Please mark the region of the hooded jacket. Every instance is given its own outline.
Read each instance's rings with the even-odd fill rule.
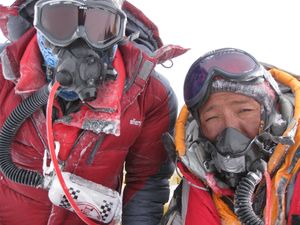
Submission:
[[[177,225],[200,225],[204,224],[217,225],[240,225],[241,223],[239,219],[234,212],[233,207],[234,203],[233,196],[233,191],[227,188],[221,181],[202,170],[199,164],[203,159],[201,153],[199,154],[200,149],[195,141],[198,137],[199,131],[196,121],[192,120],[185,126],[186,144],[188,149],[182,159],[178,164],[179,169],[182,175],[182,182],[177,188],[171,201],[169,209],[160,224]],[[299,200],[300,198],[300,180],[299,171],[300,165],[299,156],[300,134],[298,122],[299,116],[297,111],[298,103],[298,92],[297,90],[300,86],[300,82],[295,78],[283,71],[272,68],[270,71],[273,76],[281,85],[282,92],[288,101],[280,104],[280,112],[284,114],[284,118],[288,118],[289,124],[283,136],[295,132],[294,140],[295,142],[292,146],[281,144],[277,145],[268,163],[268,171],[271,175],[271,195],[270,199],[271,219],[271,224],[285,224],[294,225],[299,224],[300,220]],[[256,189],[254,193],[252,206],[256,214],[264,218],[265,202],[265,189],[260,187]]]
[[[63,144],[68,153],[64,162],[64,171],[70,172],[84,178],[121,192],[123,180],[124,166],[126,171],[125,180],[126,185],[123,192],[123,225],[157,224],[162,214],[164,203],[168,201],[169,193],[168,180],[174,169],[167,159],[161,139],[162,132],[172,132],[177,112],[177,101],[173,91],[166,80],[154,70],[154,66],[187,51],[179,46],[163,46],[156,27],[143,13],[126,1],[123,7],[129,18],[128,36],[139,27],[142,37],[133,42],[129,39],[119,45],[116,62],[117,67],[125,72],[126,76],[125,85],[121,99],[121,121],[120,136],[99,134],[91,129],[85,129],[77,125],[89,120],[88,110],[77,110],[67,115],[62,114],[62,109],[59,104],[54,104],[58,115],[53,122],[55,138]],[[45,73],[42,68],[42,59],[36,40],[36,33],[33,28],[29,28],[21,35],[19,39],[6,46],[1,53],[0,76],[0,128],[12,111],[21,101],[46,84]],[[0,224],[49,225],[75,225],[84,224],[76,214],[55,206],[49,201],[47,190],[27,186],[8,180],[0,171]],[[44,152],[47,147],[45,114],[41,108],[22,124],[12,144],[10,153],[12,161],[18,167],[41,172]],[[2,11],[9,19],[9,11]],[[5,31],[8,27],[1,28]]]

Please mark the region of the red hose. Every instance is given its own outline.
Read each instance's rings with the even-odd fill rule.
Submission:
[[[55,172],[57,176],[61,186],[67,199],[71,205],[75,212],[80,218],[84,222],[89,225],[98,225],[84,215],[80,210],[75,202],[71,196],[64,180],[58,164],[58,161],[56,157],[55,150],[53,133],[52,118],[52,111],[55,94],[60,85],[57,81],[56,81],[51,89],[48,101],[47,108],[46,118],[47,122],[46,124],[48,143],[50,151],[51,159],[53,163]]]
[[[264,171],[264,175],[266,182],[266,198],[265,215],[265,225],[270,225],[271,223],[271,207],[270,203],[271,199],[271,179],[269,174],[267,170]]]

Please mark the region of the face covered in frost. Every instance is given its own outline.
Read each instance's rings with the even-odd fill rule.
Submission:
[[[252,56],[248,53],[239,49],[229,48],[225,48],[209,52],[198,59],[193,63],[186,76],[184,86],[184,97],[186,105],[199,126],[199,136],[200,140],[204,145],[204,149],[210,156],[207,163],[228,185],[235,187],[241,177],[251,170],[256,161],[264,157],[262,152],[257,147],[256,141],[261,132],[268,132],[273,120],[274,108],[277,99],[277,95],[280,91],[276,82],[268,71]]]
[[[252,98],[244,95],[228,92],[218,92],[212,94],[209,98],[205,105],[200,109],[200,122],[203,135],[208,139],[213,142],[214,142],[219,135],[227,128],[231,127],[236,129],[248,138],[253,139],[258,133],[261,119],[260,116],[261,115],[260,104]]]
[[[208,150],[210,151],[212,159],[216,168],[219,173],[229,185],[233,187],[236,186],[240,176],[242,176],[246,173],[253,162],[259,154],[257,154],[254,147],[251,142],[258,135],[261,124],[261,109],[260,105],[257,101],[250,97],[240,94],[228,92],[218,92],[212,94],[204,105],[199,110],[201,129],[203,136],[208,139]]]

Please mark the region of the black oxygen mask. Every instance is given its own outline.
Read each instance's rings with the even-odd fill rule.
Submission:
[[[57,57],[58,59],[56,68],[54,70],[54,79],[58,81],[61,86],[63,91],[68,92],[74,92],[79,96],[80,100],[85,102],[92,101],[97,97],[97,87],[105,81],[110,79],[115,80],[117,76],[117,72],[115,71],[111,64],[110,57],[111,50],[105,50],[108,52],[97,52],[89,46],[83,41],[79,39],[70,45],[64,48],[59,48],[55,49],[57,52]]]

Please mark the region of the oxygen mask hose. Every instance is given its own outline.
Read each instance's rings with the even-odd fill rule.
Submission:
[[[16,136],[18,130],[23,123],[28,118],[38,109],[47,103],[49,93],[47,85],[42,88],[21,102],[11,113],[5,122],[1,129],[0,136],[0,169],[4,176],[14,182],[34,187],[41,187],[43,183],[43,176],[37,172],[20,168],[17,167],[12,160],[11,155],[11,146],[15,136]]]
[[[47,135],[50,152],[51,159],[53,163],[54,169],[57,177],[66,197],[70,204],[82,221],[89,225],[98,225],[84,215],[78,207],[77,205],[71,196],[65,182],[59,167],[57,158],[56,158],[54,142],[53,132],[52,119],[52,114],[53,104],[55,96],[55,94],[58,89],[60,85],[58,82],[55,82],[51,89],[48,101],[47,108],[47,112],[46,116],[47,122]]]
[[[271,185],[271,180],[269,175],[267,171],[267,164],[264,160],[260,160],[255,162],[256,172],[251,171],[244,177],[241,180],[236,188],[234,199],[234,210],[236,214],[240,220],[243,224],[256,225],[270,225],[271,213],[270,207]],[[262,174],[264,174],[266,181],[266,197],[265,218],[265,222],[262,221],[260,217],[257,216],[253,210],[252,205],[252,200],[255,187],[259,184],[262,179]]]

